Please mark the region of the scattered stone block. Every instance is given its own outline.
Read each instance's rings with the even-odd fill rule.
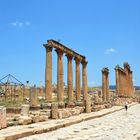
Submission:
[[[2,106],[0,108],[0,129],[6,128],[7,126],[6,113],[6,108]]]
[[[18,124],[21,125],[25,125],[33,123],[32,122],[32,118],[27,116],[20,116],[18,119]]]
[[[48,120],[48,116],[39,116],[39,120],[40,122],[47,121]]]
[[[32,122],[35,123],[39,122],[40,120],[40,116],[38,115],[34,115],[36,116],[32,116]]]
[[[59,104],[56,103],[52,104],[51,111],[51,118],[54,119],[58,119],[58,105]]]

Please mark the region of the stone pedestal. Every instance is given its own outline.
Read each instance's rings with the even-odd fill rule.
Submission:
[[[24,116],[28,116],[29,112],[29,105],[22,105],[21,108],[21,115]]]
[[[91,113],[91,101],[88,97],[86,101],[85,99],[85,112],[87,113]]]
[[[0,129],[6,128],[7,126],[6,113],[6,108],[2,106],[0,108]]]
[[[34,87],[30,89],[30,107],[37,107],[38,103],[37,93],[36,88],[36,86],[34,86]]]
[[[57,103],[53,103],[51,109],[51,115],[52,119],[58,119],[58,104]]]

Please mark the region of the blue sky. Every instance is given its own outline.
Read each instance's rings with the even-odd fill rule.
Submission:
[[[88,61],[88,80],[89,86],[101,85],[102,78],[101,71],[102,67],[109,67],[110,71],[110,83],[111,85],[115,84],[115,73],[114,68],[118,63],[121,67],[125,61],[129,62],[134,73],[133,78],[136,85],[140,85],[140,63],[139,59],[140,49],[140,0],[0,0],[0,78],[10,73],[16,77],[24,83],[29,80],[31,85],[34,84],[40,85],[40,82],[44,83],[45,59],[45,50],[42,45],[49,39],[61,40],[61,43],[86,56]],[[57,58],[55,52],[53,52],[53,82],[56,83],[57,63]],[[67,61],[64,56],[64,79],[67,84]],[[73,61],[73,71],[75,74],[75,64]]]

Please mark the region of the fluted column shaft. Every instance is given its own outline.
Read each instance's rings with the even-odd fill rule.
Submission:
[[[76,101],[80,101],[81,99],[81,87],[80,74],[80,61],[77,59],[75,59],[76,67]]]
[[[58,55],[57,60],[57,90],[58,94],[57,99],[58,97],[58,102],[62,103],[61,102],[63,103],[64,101],[64,88],[63,73],[63,51],[59,49],[56,49],[57,55]]]
[[[67,62],[68,68],[67,78],[68,92],[67,90],[68,94],[68,103],[72,103],[73,101],[73,75],[72,62],[73,56],[72,56],[68,54],[65,56],[67,56],[68,64]]]
[[[88,90],[87,77],[87,63],[89,62],[85,61],[82,61],[82,78],[83,86],[83,90],[84,100],[87,100],[88,96]]]
[[[52,100],[52,47],[48,47],[50,46],[46,47],[46,62],[45,77],[45,88],[46,100],[47,102],[51,102]]]

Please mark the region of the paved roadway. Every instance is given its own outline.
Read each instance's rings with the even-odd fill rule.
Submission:
[[[20,139],[21,140],[140,140],[140,104],[138,104],[128,109],[128,111],[122,110],[118,112],[113,113],[109,115],[103,116],[103,117],[87,121],[82,122],[78,124],[73,125],[68,127],[59,129],[55,131],[51,132],[32,136]]]

